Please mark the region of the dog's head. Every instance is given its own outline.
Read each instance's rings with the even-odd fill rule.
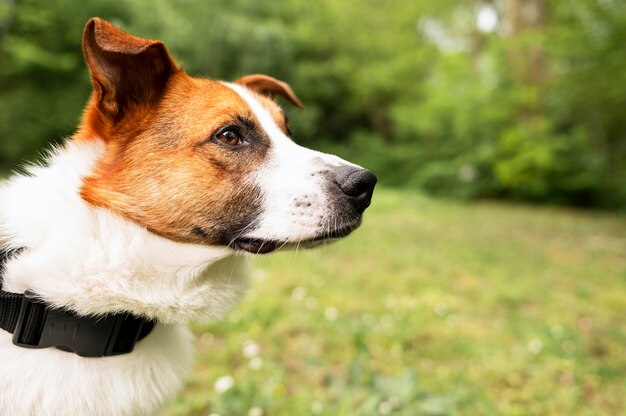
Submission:
[[[83,35],[83,48],[94,88],[77,136],[78,140],[102,139],[105,144],[105,150],[92,175],[84,180],[81,193],[85,200],[144,226],[152,232],[175,241],[225,246],[253,253],[266,253],[283,246],[295,245],[312,246],[324,241],[346,236],[360,224],[363,211],[369,206],[376,178],[372,173],[337,157],[303,148],[292,141],[285,113],[272,99],[279,95],[301,108],[301,103],[286,83],[264,75],[251,75],[230,83],[190,77],[176,65],[161,42],[131,36],[105,21],[95,18],[88,22]]]

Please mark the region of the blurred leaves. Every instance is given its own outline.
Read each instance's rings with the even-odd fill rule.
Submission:
[[[134,0],[123,2],[88,0],[78,3],[67,0],[2,0],[0,8],[0,170],[9,170],[20,158],[32,158],[49,141],[71,134],[90,91],[89,80],[80,52],[80,35],[86,19],[96,14],[140,36],[163,39],[174,56],[190,74],[233,80],[247,73],[267,73],[290,82],[307,106],[305,111],[288,110],[297,142],[337,153],[374,169],[384,184],[424,190],[435,194],[464,198],[496,197],[610,208],[626,207],[626,118],[622,117],[626,101],[626,63],[623,47],[626,42],[626,7],[622,2],[587,0],[428,1],[376,0],[335,2],[330,0],[266,2],[247,0],[193,2],[188,0]],[[475,23],[480,10],[491,9],[499,19],[494,29],[482,30]]]

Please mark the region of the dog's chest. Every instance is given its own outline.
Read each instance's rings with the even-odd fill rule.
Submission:
[[[43,350],[30,350],[12,346],[10,334],[0,332],[0,392],[0,415],[153,415],[180,390],[184,379],[191,367],[193,355],[193,337],[187,328],[177,325],[158,325],[148,337],[138,343],[132,353],[114,357],[84,358],[52,348]]]

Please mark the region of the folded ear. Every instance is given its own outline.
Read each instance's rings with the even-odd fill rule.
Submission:
[[[131,35],[119,29],[108,22],[98,18],[93,18],[88,21],[83,34],[83,52],[88,65],[99,110],[107,116],[114,120],[119,120],[130,107],[142,104],[151,105],[160,98],[171,75],[179,70],[168,53],[163,43],[159,41],[139,38]]]
[[[261,74],[255,74],[253,75],[249,75],[239,79],[235,83],[245,86],[250,89],[261,94],[268,95],[274,98],[278,95],[282,96],[295,105],[300,108],[305,108],[301,102],[296,96],[290,86],[286,83],[269,76]]]

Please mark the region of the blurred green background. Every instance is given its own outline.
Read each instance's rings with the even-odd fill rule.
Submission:
[[[360,1],[160,0],[0,0],[0,176],[6,175],[22,160],[36,160],[43,148],[72,134],[91,88],[80,50],[81,31],[88,17],[100,16],[137,35],[164,40],[173,56],[190,74],[231,80],[250,73],[266,73],[289,82],[307,107],[303,112],[286,106],[297,143],[340,155],[372,169],[381,181],[362,229],[343,242],[320,251],[276,254],[258,261],[250,295],[224,322],[197,326],[199,360],[185,390],[166,411],[166,415],[329,415],[620,414],[626,410],[626,220],[626,3],[618,0],[496,0],[492,1],[364,0]]]
[[[80,49],[81,30],[89,16],[98,15],[140,36],[164,39],[171,52],[189,73],[229,80],[258,71],[289,81],[307,106],[306,111],[290,113],[297,142],[345,155],[379,173],[381,183],[456,198],[501,198],[617,209],[626,208],[626,4],[616,0],[564,0],[436,1],[416,0],[316,1],[292,0],[280,1],[234,0],[230,1],[96,0],[1,0],[0,5],[0,169],[6,171],[25,156],[33,158],[47,142],[72,134],[90,88]]]

